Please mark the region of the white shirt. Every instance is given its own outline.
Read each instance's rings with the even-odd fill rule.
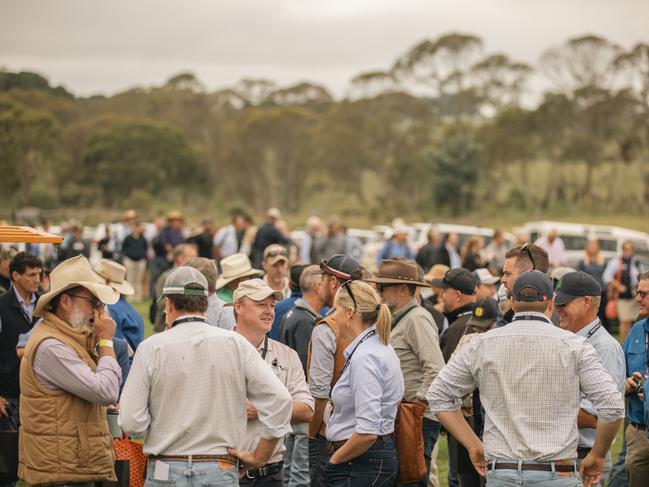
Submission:
[[[213,239],[213,245],[218,246],[221,258],[225,258],[238,252],[239,244],[237,238],[237,233],[234,225],[228,225],[228,226],[221,228],[216,234]]]
[[[282,437],[291,430],[290,421],[292,410],[291,397],[286,388],[245,338],[236,333],[211,326],[203,322],[184,322],[144,340],[138,347],[120,402],[120,421],[123,429],[135,436],[145,436],[144,453],[148,455],[204,455],[226,454],[228,447],[241,449],[244,444],[247,420],[246,399],[250,400],[258,411],[260,425],[259,436],[266,439]]]
[[[566,264],[567,255],[564,244],[561,238],[557,237],[550,243],[547,237],[540,237],[534,244],[545,250],[548,254],[549,263],[551,267],[558,267]]]

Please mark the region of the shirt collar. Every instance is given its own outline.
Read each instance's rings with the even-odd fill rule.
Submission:
[[[376,325],[372,325],[372,326],[361,333],[346,347],[343,353],[347,359],[352,352],[364,338],[367,335],[372,332],[371,331],[376,329]]]
[[[535,316],[537,317],[542,318],[549,323],[551,323],[551,320],[544,314],[539,312],[529,311],[525,311],[523,312],[515,313],[513,317],[516,318],[516,317],[531,316]]]
[[[264,348],[264,342],[268,343],[267,344],[267,351],[272,351],[272,346],[271,344],[272,340],[267,337],[264,339],[262,339],[262,340],[257,348],[257,351],[262,352]]]
[[[587,336],[590,330],[599,323],[600,319],[597,317],[591,322],[585,326],[577,332],[576,331],[576,335],[583,336]]]
[[[318,316],[318,312],[314,309],[312,307],[307,301],[302,298],[298,298],[295,303],[295,306],[298,307],[302,308],[308,311],[312,314],[316,316]]]
[[[413,306],[416,306],[417,304],[416,300],[413,297],[408,303],[398,310],[393,314],[393,321],[397,319]]]
[[[25,305],[30,306],[35,304],[37,299],[35,293],[30,293],[30,301],[29,303],[25,303],[21,295],[17,290],[14,284],[11,285],[11,286],[18,301],[21,305]]]

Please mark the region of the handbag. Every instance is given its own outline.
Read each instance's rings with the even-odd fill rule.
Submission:
[[[0,431],[0,484],[10,483],[18,480],[17,469],[18,471],[18,438],[19,434],[18,427],[12,415],[3,420],[13,429],[5,431]]]
[[[609,292],[608,300],[605,309],[605,315],[608,320],[616,320],[618,315],[617,301],[619,296],[619,291],[616,287],[615,289],[611,288]],[[618,270],[615,275],[614,281],[621,282],[622,270],[622,260],[620,257],[618,260]]]
[[[427,471],[424,454],[423,425],[423,416],[426,409],[426,405],[412,402],[402,401],[398,407],[395,428],[396,446],[399,457],[399,483],[416,483],[426,476]]]
[[[129,440],[128,435],[124,434],[123,438],[114,438],[113,445],[116,455],[118,461],[128,461],[128,466],[127,470],[129,475],[128,483],[123,484],[132,487],[143,487],[147,462],[147,458],[143,452],[143,444]],[[124,471],[123,465],[119,471]]]

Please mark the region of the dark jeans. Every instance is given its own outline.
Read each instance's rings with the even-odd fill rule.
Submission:
[[[430,474],[430,470],[432,451],[436,443],[440,433],[441,425],[439,422],[425,418],[423,418],[423,429],[422,431],[424,443],[424,455],[427,471],[426,476],[420,480],[417,484],[395,484],[399,487],[404,487],[408,485],[416,485],[420,487],[427,487]]]
[[[399,463],[394,439],[388,438],[381,438],[376,441],[367,452],[349,462],[334,465],[330,463],[326,464],[327,485],[331,487],[392,487],[396,481]]]
[[[310,487],[327,487],[327,481],[325,471],[325,466],[328,460],[329,455],[326,449],[326,438],[319,436],[316,439],[308,438],[308,448],[310,483]]]
[[[283,473],[281,471],[275,474],[253,479],[249,479],[245,476],[239,479],[239,486],[274,487],[283,487]]]

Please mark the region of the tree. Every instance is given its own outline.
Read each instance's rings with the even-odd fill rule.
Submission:
[[[303,82],[284,88],[278,89],[270,93],[267,98],[267,103],[273,105],[303,105],[315,107],[320,107],[332,102],[333,98],[326,88],[322,85],[309,82]]]
[[[0,70],[0,91],[20,90],[35,91],[43,91],[55,96],[59,96],[64,98],[73,99],[73,95],[61,86],[57,87],[52,87],[46,78],[36,73],[30,72],[25,72],[13,73]]]
[[[474,64],[471,68],[471,76],[477,91],[485,106],[495,112],[507,105],[517,105],[523,92],[527,79],[532,71],[530,65],[512,61],[506,54],[493,54]]]
[[[203,91],[204,87],[200,81],[196,77],[193,73],[189,72],[183,72],[173,76],[167,81],[166,86],[170,88],[180,90],[199,91]]]
[[[366,98],[373,98],[383,94],[394,93],[400,89],[399,83],[397,77],[394,72],[388,71],[367,71],[359,74],[352,78],[348,92],[348,98],[352,100]]]

